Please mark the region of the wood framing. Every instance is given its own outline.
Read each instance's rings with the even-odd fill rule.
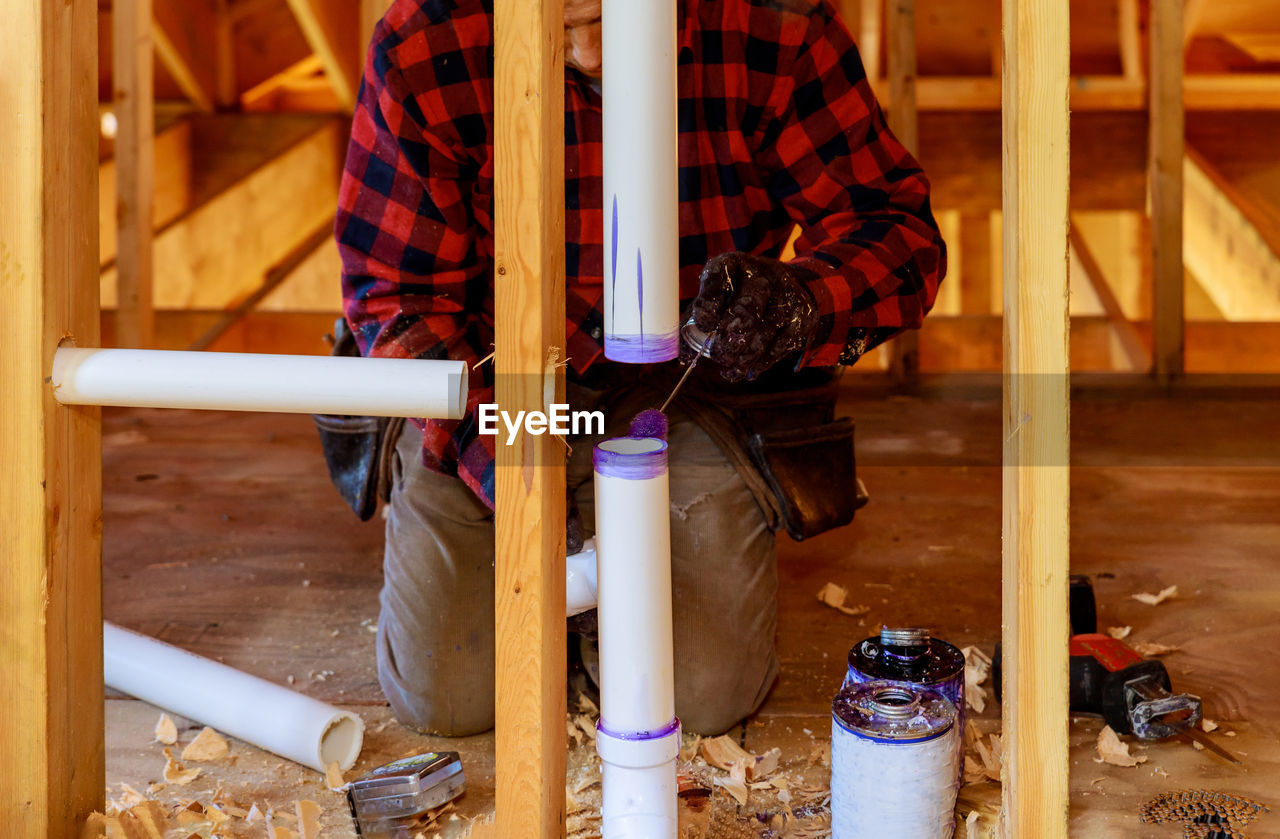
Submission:
[[[115,144],[116,199],[117,339],[119,347],[146,348],[151,345],[154,329],[152,294],[153,272],[153,210],[155,183],[154,95],[151,0],[116,0],[113,9],[113,99],[118,128]]]
[[[858,45],[865,71],[869,78],[876,79],[880,77],[881,44],[883,24],[883,9],[885,0],[860,0],[859,9],[859,30]]]
[[[1153,370],[1158,380],[1166,381],[1183,373],[1184,312],[1183,287],[1183,167],[1185,123],[1182,99],[1184,54],[1183,49],[1182,0],[1151,0],[1150,73],[1150,159],[1149,182],[1151,194],[1154,341],[1153,348]]]
[[[359,40],[362,33],[360,3],[353,0],[287,0],[310,46],[322,62],[329,82],[344,108],[349,111],[354,109],[360,78],[362,49]]]
[[[564,132],[563,0],[495,0],[495,295],[497,399],[505,411],[548,410],[546,403],[563,398],[565,345]],[[565,829],[565,764],[565,446],[552,435],[530,435],[521,430],[512,445],[498,445],[496,484],[496,783],[497,835],[507,839],[563,837]]]
[[[915,156],[919,152],[918,118],[916,96],[916,76],[917,62],[915,28],[915,0],[888,0],[887,33],[888,49],[887,64],[890,98],[888,119],[891,129],[903,145]],[[918,371],[918,330],[907,330],[894,339],[891,372],[899,380],[911,380]]]
[[[0,331],[0,380],[5,384],[0,406],[0,459],[6,476],[0,492],[0,529],[4,542],[4,572],[0,576],[0,809],[5,837],[72,839],[89,813],[102,807],[104,788],[101,577],[101,473],[99,408],[58,406],[46,381],[58,343],[66,336],[91,347],[98,344],[96,207],[98,159],[97,4],[94,0],[23,0],[7,4],[0,40],[0,103],[10,118],[0,121],[0,274],[0,310],[6,315],[6,328]]]
[[[1129,368],[1135,371],[1146,372],[1150,371],[1151,357],[1135,326],[1125,315],[1117,298],[1099,264],[1078,228],[1074,224],[1070,226],[1069,237],[1070,246],[1080,263],[1087,280],[1098,298],[1108,322],[1112,325],[1116,340]]]
[[[1067,836],[1069,788],[1068,725],[1069,408],[1068,227],[1069,185],[1069,0],[1004,0],[1003,124],[1004,420],[1002,615],[1003,633],[1003,836],[1063,839]]]
[[[212,111],[217,83],[216,61],[212,50],[217,24],[210,0],[153,0],[154,42],[156,57],[165,67],[183,92],[197,108],[203,111]],[[127,0],[119,0],[122,6]]]
[[[960,257],[961,302],[960,311],[964,314],[982,315],[992,312],[992,293],[993,277],[991,229],[991,214],[987,212],[961,213],[959,245]]]

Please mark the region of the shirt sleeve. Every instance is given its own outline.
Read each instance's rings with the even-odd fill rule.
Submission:
[[[918,328],[932,305],[946,268],[946,250],[930,207],[928,182],[919,164],[889,131],[851,39],[829,4],[823,1],[809,19],[809,30],[788,75],[794,83],[772,147],[771,190],[801,230],[795,245],[796,262],[818,274],[809,285],[819,309],[819,329],[804,362],[809,365],[852,364],[862,354],[905,328]]]
[[[375,44],[367,60],[340,189],[335,231],[341,262],[345,314],[364,355],[376,357],[456,358],[473,366],[482,356],[482,312],[492,265],[483,247],[471,205],[476,169],[444,129],[430,128],[388,54]],[[424,461],[430,468],[457,475],[492,508],[493,502],[493,438],[477,435],[476,405],[493,399],[486,369],[473,371],[466,420],[416,420],[424,432]]]

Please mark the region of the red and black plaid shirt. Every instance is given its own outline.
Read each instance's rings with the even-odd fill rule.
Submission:
[[[797,259],[820,276],[811,287],[821,315],[817,339],[804,361],[810,365],[846,364],[901,329],[920,326],[945,271],[945,249],[930,209],[928,183],[919,166],[888,130],[849,35],[827,0],[680,0],[678,74],[680,289],[686,303],[697,293],[699,270],[709,258],[734,250],[776,257],[798,224]],[[365,355],[463,359],[472,364],[491,352],[494,329],[492,0],[397,0],[377,28],[367,57],[340,195],[335,229],[342,260],[346,315]],[[566,332],[571,376],[603,360],[603,267],[601,98],[587,77],[567,67],[565,82],[566,202]],[[478,435],[474,406],[493,399],[488,364],[473,373],[467,420],[427,420],[424,429],[425,461],[432,469],[455,473],[492,507],[495,437]]]

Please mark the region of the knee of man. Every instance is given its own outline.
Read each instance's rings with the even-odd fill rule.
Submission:
[[[417,650],[394,649],[390,643],[380,642],[378,646],[378,674],[379,682],[397,720],[404,725],[423,733],[454,737],[468,736],[490,730],[494,724],[493,674],[473,661],[467,664],[439,662]]]
[[[776,656],[770,655],[767,661],[760,662],[754,667],[744,667],[736,671],[718,671],[707,669],[694,673],[676,673],[676,711],[684,731],[704,736],[715,736],[723,733],[759,709],[777,676],[778,668]]]

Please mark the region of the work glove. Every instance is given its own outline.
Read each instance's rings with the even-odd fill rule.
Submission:
[[[751,381],[786,357],[805,350],[813,339],[818,326],[818,310],[807,283],[817,279],[817,273],[801,266],[739,252],[730,252],[711,259],[702,270],[699,293],[692,303],[692,317],[697,327],[713,338],[708,357],[720,367],[723,378],[732,382]]]

